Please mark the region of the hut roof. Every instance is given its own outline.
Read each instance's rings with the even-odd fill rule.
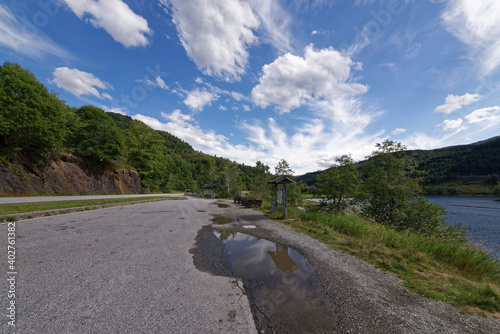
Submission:
[[[297,182],[290,177],[288,176],[280,176],[268,181],[268,184],[280,184],[291,183],[295,183]]]
[[[217,187],[213,184],[206,184],[202,187],[205,188],[215,188]]]

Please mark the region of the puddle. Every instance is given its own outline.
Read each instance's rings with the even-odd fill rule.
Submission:
[[[218,204],[216,205],[220,208],[227,208],[230,206],[227,204]]]
[[[213,218],[212,221],[218,224],[227,224],[232,222],[233,220],[231,218],[223,217],[215,217],[217,218]]]
[[[336,322],[335,316],[331,314],[329,300],[318,280],[312,267],[307,260],[294,250],[272,242],[241,233],[230,233],[226,232],[213,232],[216,236],[223,240],[227,257],[234,275],[243,279],[252,307],[259,331],[268,330],[290,333],[308,333],[331,332]]]

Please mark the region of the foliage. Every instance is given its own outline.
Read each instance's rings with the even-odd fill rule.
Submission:
[[[0,68],[0,149],[26,154],[38,160],[54,159],[61,150],[66,133],[66,120],[64,112],[64,103],[58,99],[55,93],[51,92],[42,84],[36,78],[31,72],[14,63],[5,62]]]
[[[266,165],[260,161],[257,161],[255,168],[255,181],[251,189],[252,192],[257,199],[266,200],[270,200],[272,196],[270,194],[270,186],[268,182],[271,178],[270,167]]]
[[[93,106],[87,105],[79,108],[76,112],[79,122],[76,129],[72,134],[72,147],[78,155],[92,159],[97,162],[108,162],[114,160],[118,160],[121,156],[123,148],[123,137],[121,132],[110,116],[103,110]]]
[[[342,155],[336,159],[336,166],[333,167],[325,171],[317,176],[318,183],[317,185],[319,194],[325,197],[321,203],[323,207],[336,214],[343,213],[348,206],[353,204],[353,199],[357,198],[357,193],[361,180],[360,174],[356,168],[350,155]]]
[[[340,215],[332,216],[309,210],[305,212],[291,208],[288,215],[293,218],[282,222],[290,225],[297,231],[305,233],[330,247],[359,257],[381,268],[395,273],[403,280],[406,287],[431,298],[448,302],[465,310],[492,315],[500,311],[500,263],[483,251],[474,247],[463,239],[449,239],[423,235],[406,230],[402,231],[390,226],[371,222],[356,215]],[[269,210],[269,203],[263,205],[263,210]],[[281,217],[281,213],[274,213],[271,217]]]
[[[158,191],[166,172],[166,165],[163,150],[163,138],[159,134],[142,122],[136,121],[132,121],[132,125],[124,131],[126,144],[124,156],[128,164],[135,168],[141,177],[144,192]]]
[[[363,186],[366,203],[363,208],[365,213],[379,223],[383,223],[395,225],[400,225],[405,224],[402,218],[404,217],[412,199],[421,194],[422,189],[419,183],[423,177],[423,173],[417,170],[417,163],[413,156],[405,153],[406,147],[401,144],[388,140],[376,144],[377,150],[373,152],[369,159],[363,167],[367,177],[364,181]]]
[[[282,159],[275,168],[275,175],[278,176],[293,176],[294,172],[293,171],[290,167],[288,162],[286,160]]]

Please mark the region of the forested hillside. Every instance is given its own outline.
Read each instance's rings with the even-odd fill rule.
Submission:
[[[431,150],[413,150],[407,151],[407,154],[415,155],[418,162],[418,169],[426,172],[423,183],[428,193],[439,194],[460,194],[461,192],[452,188],[457,187],[474,186],[480,183],[494,187],[500,183],[500,137],[495,137],[488,140],[468,145],[463,145]],[[306,182],[309,186],[313,186],[317,182],[316,177],[320,172],[315,172],[296,177],[297,179]],[[443,184],[450,184],[454,182],[460,183],[450,188],[444,188],[440,190],[439,186]],[[361,170],[366,161],[362,161],[355,165]]]
[[[244,190],[251,190],[263,179],[267,179],[268,167],[260,163],[255,167],[242,165],[223,158],[210,156],[196,151],[187,143],[166,132],[154,130],[142,122],[120,114],[108,113],[97,107],[88,105],[77,108],[69,106],[57,97],[56,93],[50,91],[29,71],[14,63],[5,62],[0,68],[0,164],[9,165],[16,157],[28,160],[41,175],[51,162],[60,159],[62,153],[68,153],[80,157],[104,169],[122,168],[136,170],[141,178],[143,192],[154,192],[190,189],[200,193],[205,183],[216,183],[218,192],[220,196],[229,196]]]

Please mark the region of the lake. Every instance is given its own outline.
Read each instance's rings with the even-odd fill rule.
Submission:
[[[473,197],[451,196],[425,196],[432,202],[438,203],[446,209],[448,213],[446,220],[449,224],[453,224],[454,222],[458,222],[470,228],[469,235],[469,240],[474,243],[480,243],[490,251],[494,255],[500,259],[500,202],[498,197]]]

